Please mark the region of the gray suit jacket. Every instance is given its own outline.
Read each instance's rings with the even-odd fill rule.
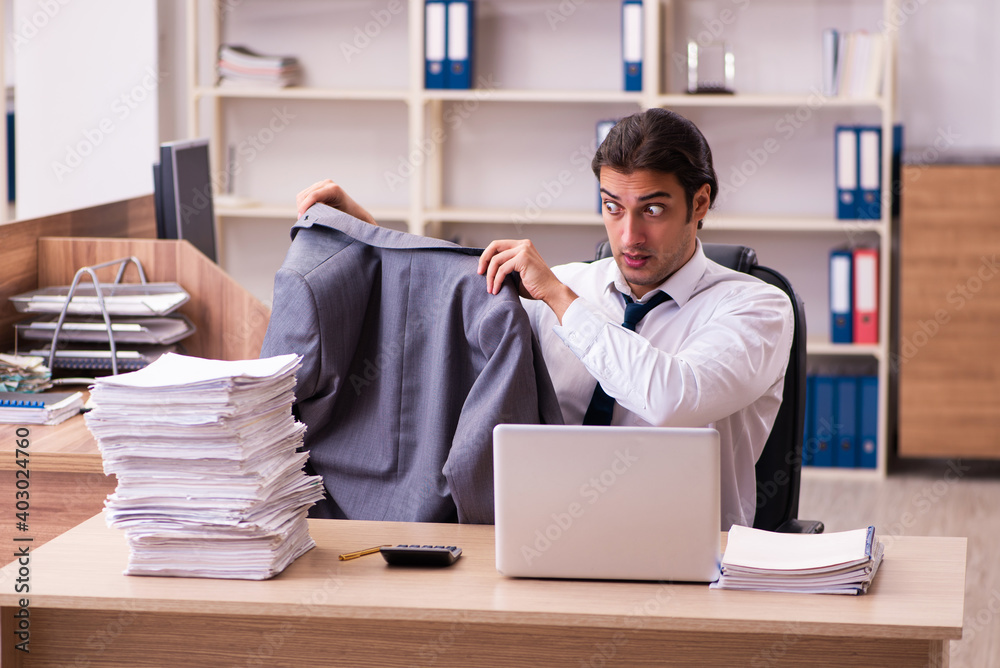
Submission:
[[[372,520],[493,522],[492,430],[497,423],[561,423],[561,412],[526,315],[510,280],[498,296],[491,296],[476,269],[480,251],[370,225],[324,205],[313,205],[292,229],[292,245],[275,280],[272,315],[260,355],[301,354],[304,361],[297,378],[296,412],[307,427],[305,442],[313,469],[323,477],[329,496],[314,509],[314,516]]]

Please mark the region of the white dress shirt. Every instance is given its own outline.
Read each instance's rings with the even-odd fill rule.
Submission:
[[[559,324],[553,311],[541,301],[524,300],[567,424],[582,424],[597,381],[616,402],[612,424],[633,426],[712,427],[719,431],[721,443],[722,529],[727,530],[733,524],[752,525],[756,502],[754,464],[762,451],[781,402],[783,384],[793,333],[793,313],[786,293],[745,273],[733,271],[707,259],[698,240],[695,254],[689,262],[637,302],[646,302],[659,289],[673,298],[650,310],[633,332],[621,326],[625,307],[622,292],[635,298],[612,257],[591,263],[575,263],[552,268],[557,277],[578,295]]]

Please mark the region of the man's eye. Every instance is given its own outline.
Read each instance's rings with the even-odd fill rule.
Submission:
[[[610,201],[605,201],[604,204],[606,210],[610,213],[617,213],[621,211],[621,207],[617,203]]]
[[[646,207],[645,211],[647,215],[657,216],[663,213],[666,208],[661,205],[652,204]]]

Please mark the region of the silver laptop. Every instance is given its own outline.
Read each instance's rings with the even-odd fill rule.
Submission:
[[[516,577],[605,579],[708,582],[718,579],[720,556],[720,439],[715,429],[695,429],[530,425],[498,425],[494,430],[496,565],[502,575]]]

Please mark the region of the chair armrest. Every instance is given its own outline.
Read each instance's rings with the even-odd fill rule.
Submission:
[[[819,521],[803,520],[792,518],[783,523],[775,529],[776,532],[785,533],[816,534],[822,533],[825,528],[823,522]]]

